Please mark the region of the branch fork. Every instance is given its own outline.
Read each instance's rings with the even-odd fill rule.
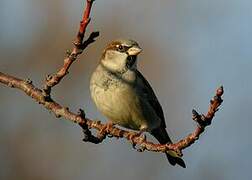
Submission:
[[[73,43],[74,47],[71,52],[67,52],[67,56],[64,60],[64,64],[63,65],[54,75],[50,75],[46,78],[44,87],[43,91],[45,95],[46,96],[50,96],[51,91],[52,87],[53,87],[60,83],[60,82],[68,73],[68,71],[71,65],[83,51],[87,46],[95,41],[95,38],[99,36],[99,32],[94,32],[90,34],[89,38],[85,41],[83,42],[84,37],[86,29],[90,21],[90,16],[92,5],[94,1],[95,0],[86,0],[86,5],[80,25],[79,30],[77,34],[76,39]]]

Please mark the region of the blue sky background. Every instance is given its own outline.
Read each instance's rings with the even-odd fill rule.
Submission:
[[[195,126],[191,119],[191,109],[195,108],[202,112],[206,111],[210,99],[219,85],[224,85],[225,91],[223,105],[211,125],[197,143],[184,151],[184,159],[187,165],[187,169],[169,166],[164,155],[157,153],[139,153],[132,149],[130,144],[124,140],[107,139],[104,143],[97,145],[81,142],[81,129],[69,121],[56,119],[53,114],[42,108],[20,92],[0,85],[0,115],[1,119],[0,134],[0,179],[35,179],[42,180],[59,179],[63,180],[72,179],[158,179],[229,180],[234,179],[251,180],[250,166],[252,145],[250,136],[252,99],[251,94],[252,90],[251,77],[252,63],[251,59],[252,55],[252,27],[251,23],[252,15],[252,3],[248,0],[169,0],[165,1],[159,0],[154,1],[138,0],[110,0],[104,1],[96,0],[92,13],[92,19],[88,32],[98,30],[102,33],[98,40],[87,49],[74,64],[71,68],[70,73],[54,90],[52,95],[57,101],[75,111],[81,107],[85,109],[90,118],[106,120],[96,109],[90,98],[88,85],[90,76],[99,60],[103,48],[110,41],[119,37],[127,37],[137,40],[144,51],[139,58],[139,68],[152,85],[163,107],[169,132],[172,139],[177,140],[185,136],[192,131]],[[33,80],[35,85],[41,87],[46,74],[53,73],[62,64],[65,51],[73,46],[71,42],[75,36],[82,11],[83,1],[51,0],[0,0],[0,71],[24,78],[29,78]]]

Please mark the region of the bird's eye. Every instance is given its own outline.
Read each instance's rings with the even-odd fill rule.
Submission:
[[[121,45],[117,45],[117,47],[119,51],[123,51],[124,49],[125,48]]]

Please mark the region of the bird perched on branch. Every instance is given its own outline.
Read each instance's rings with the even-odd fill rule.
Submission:
[[[149,83],[137,69],[137,56],[142,50],[136,42],[132,40],[121,39],[110,42],[103,52],[101,59],[95,71],[93,72],[90,83],[90,87],[91,95],[98,109],[113,123],[123,127],[142,132],[147,131],[157,139],[161,144],[172,143],[166,130],[165,120],[162,108]],[[185,163],[180,157],[176,156],[174,152],[168,151],[166,154],[169,161],[172,165],[178,164],[183,167],[185,167]]]

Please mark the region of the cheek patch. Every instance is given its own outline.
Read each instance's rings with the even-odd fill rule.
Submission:
[[[107,51],[106,55],[107,57],[105,58],[109,59],[113,59],[115,55],[116,54],[112,51]]]
[[[103,60],[103,64],[107,66],[106,67],[112,71],[117,72],[121,72],[125,70],[126,69],[127,55],[126,53],[122,53],[117,51],[112,50],[108,50],[106,53],[105,58]]]

